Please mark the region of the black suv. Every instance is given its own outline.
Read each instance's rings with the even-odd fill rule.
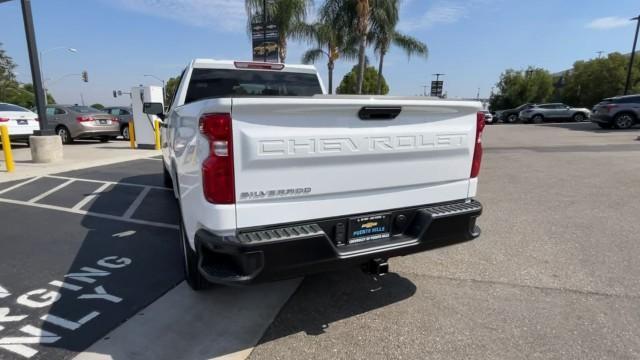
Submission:
[[[640,122],[640,93],[634,95],[622,96],[604,99],[594,107],[591,118],[591,121],[598,124],[602,129],[609,129],[614,127],[620,129],[628,129]]]

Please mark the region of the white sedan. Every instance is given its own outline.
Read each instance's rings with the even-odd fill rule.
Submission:
[[[16,105],[5,103],[0,103],[0,126],[5,125],[8,127],[8,132],[11,140],[28,141],[29,136],[33,135],[34,131],[39,130],[40,128],[37,114],[29,110]]]

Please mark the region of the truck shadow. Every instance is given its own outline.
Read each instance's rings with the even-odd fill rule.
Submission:
[[[356,316],[406,300],[414,295],[417,287],[410,280],[395,273],[390,273],[381,277],[374,277],[364,273],[358,269],[352,269],[343,271],[320,274],[307,277],[279,314],[278,318],[271,325],[261,340],[260,344],[268,342],[300,332],[315,336],[322,335],[333,323]]]
[[[68,230],[68,243],[63,245],[68,248],[69,258],[59,259],[62,266],[68,266],[65,277],[58,276],[57,280],[70,284],[70,288],[59,288],[60,299],[51,306],[45,315],[55,320],[40,323],[42,330],[60,338],[49,344],[41,342],[42,350],[40,355],[42,359],[67,358],[66,352],[82,352],[184,280],[182,250],[178,240],[178,230],[169,227],[152,226],[85,214],[77,225]],[[142,188],[127,186],[115,186],[98,195],[95,201],[83,210],[93,213],[117,216],[122,216],[133,200]],[[132,219],[147,220],[145,216],[164,216],[163,223],[171,221],[174,226],[178,223],[175,200],[171,192],[162,190],[152,190],[133,214]],[[123,176],[116,181],[124,183],[154,185],[161,180],[161,162],[157,162],[157,174],[147,174],[148,169],[132,169],[136,176]],[[121,167],[115,166],[116,172],[115,176],[120,175]],[[96,168],[95,173],[99,172],[106,168]],[[62,318],[66,321],[54,321]]]

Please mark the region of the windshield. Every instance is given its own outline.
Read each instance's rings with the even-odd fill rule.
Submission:
[[[288,96],[311,96],[323,93],[317,75],[313,74],[266,71],[248,70],[211,69],[194,69],[191,78],[186,97],[185,104],[204,99],[213,98],[236,97]]]
[[[0,111],[4,111],[21,112],[29,112],[29,110],[16,105],[10,104],[6,104],[2,103],[4,104],[0,104]]]
[[[104,111],[98,110],[98,109],[86,106],[72,106],[68,108],[75,112],[82,113],[101,113]]]

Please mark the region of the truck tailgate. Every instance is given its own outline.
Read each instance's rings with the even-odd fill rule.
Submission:
[[[438,100],[413,100],[397,98],[353,97],[321,97],[307,98],[233,98],[232,103],[235,173],[237,228],[245,228],[380,211],[468,198],[470,174],[475,138],[476,114],[481,108],[479,102]],[[382,107],[401,108],[400,114],[394,119],[361,119],[358,114],[363,107],[372,108]]]

